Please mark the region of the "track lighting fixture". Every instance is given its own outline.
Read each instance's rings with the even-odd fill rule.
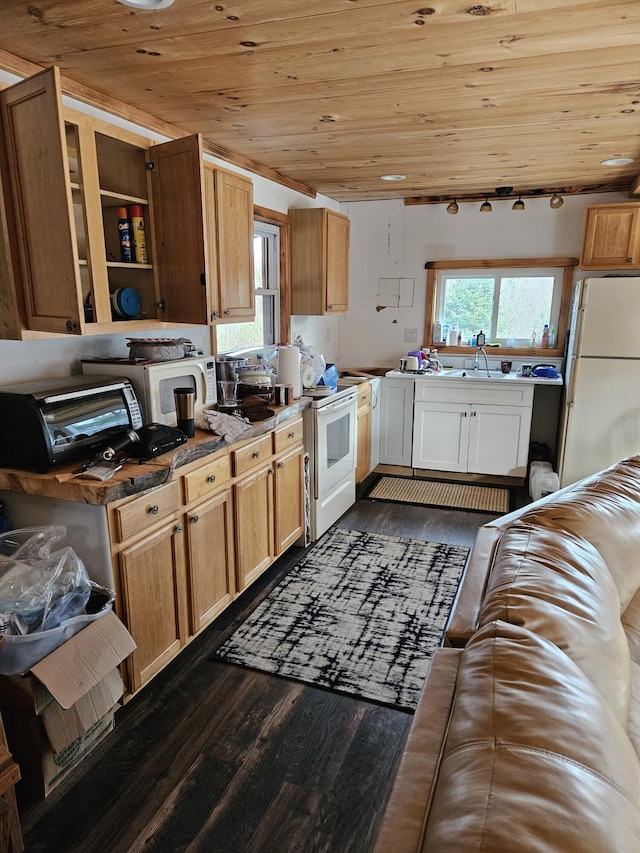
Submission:
[[[515,211],[521,211],[525,210],[525,204],[522,200],[520,195],[519,194],[518,200],[513,203],[512,210]]]
[[[447,213],[454,215],[458,213],[459,209],[458,203],[457,202],[455,198],[454,200],[449,203],[446,209]]]
[[[485,199],[485,200],[481,205],[479,210],[483,213],[492,212],[492,207],[489,201],[488,202],[488,197],[486,194]]]
[[[550,200],[549,204],[552,209],[556,209],[562,206],[564,202],[564,200],[558,193],[554,193]]]

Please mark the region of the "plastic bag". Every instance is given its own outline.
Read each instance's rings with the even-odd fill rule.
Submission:
[[[66,620],[83,612],[90,595],[92,585],[83,562],[71,547],[55,548],[66,536],[67,530],[63,525],[13,530],[0,535],[0,634],[29,634],[54,628]]]
[[[301,354],[301,369],[302,383],[305,388],[309,388],[318,384],[326,368],[326,362],[324,356],[316,351],[315,347],[305,345],[299,334],[294,341],[294,345],[299,347]]]

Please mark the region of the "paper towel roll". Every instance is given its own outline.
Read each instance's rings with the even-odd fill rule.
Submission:
[[[300,358],[300,349],[296,346],[287,346],[278,348],[278,365],[277,372],[278,384],[292,385],[294,390],[294,397],[299,398],[302,394],[302,388]]]

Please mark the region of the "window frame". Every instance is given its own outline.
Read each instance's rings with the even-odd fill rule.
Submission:
[[[533,258],[432,261],[425,264],[427,272],[427,286],[424,331],[425,346],[431,346],[433,339],[433,329],[438,308],[438,295],[437,290],[438,274],[444,271],[449,273],[477,271],[508,270],[538,270],[551,267],[563,269],[557,325],[556,343],[553,348],[530,347],[519,347],[509,348],[509,353],[516,355],[545,354],[552,356],[563,356],[564,352],[574,271],[579,262],[577,258],[565,257]],[[447,346],[447,352],[473,353],[474,348],[467,345]]]

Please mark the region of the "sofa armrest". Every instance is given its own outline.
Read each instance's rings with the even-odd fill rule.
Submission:
[[[436,782],[455,694],[455,686],[461,653],[461,649],[441,648],[434,653],[428,675],[424,685],[376,843],[373,853],[414,853],[421,850],[424,832]]]
[[[464,647],[477,628],[479,613],[496,547],[504,531],[501,527],[488,525],[480,528],[456,595],[445,631],[445,645],[457,648]]]

